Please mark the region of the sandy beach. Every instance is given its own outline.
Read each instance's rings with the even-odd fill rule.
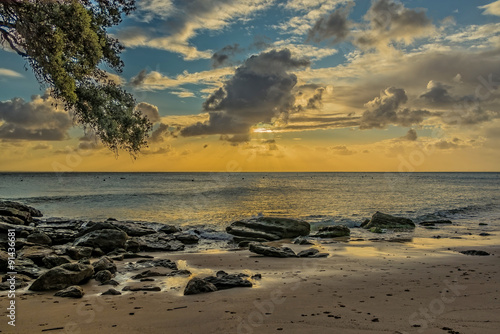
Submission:
[[[124,292],[117,296],[100,296],[111,286],[100,286],[93,280],[83,286],[86,295],[81,299],[56,298],[52,292],[32,292],[25,289],[18,291],[16,324],[15,331],[2,324],[1,333],[280,333],[497,333],[500,323],[499,311],[500,247],[495,239],[472,237],[459,240],[447,239],[417,239],[403,243],[382,241],[325,242],[314,246],[331,255],[326,258],[274,258],[258,256],[246,250],[212,251],[197,253],[148,253],[156,258],[167,258],[176,262],[180,269],[189,269],[196,276],[211,275],[220,270],[232,273],[262,274],[262,278],[253,280],[254,286],[188,296],[182,294],[188,278],[155,278],[163,290],[158,292]],[[489,252],[491,256],[467,256],[457,252],[465,249],[480,249]],[[120,273],[128,262],[136,260],[116,261]],[[290,245],[297,252],[309,246]],[[3,306],[6,296],[2,295],[0,299]],[[122,291],[124,282],[115,289]]]

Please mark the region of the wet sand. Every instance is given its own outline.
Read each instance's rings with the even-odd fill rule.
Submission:
[[[177,262],[180,269],[189,269],[196,275],[209,275],[221,270],[231,273],[261,274],[263,279],[255,280],[254,288],[239,288],[189,296],[182,296],[188,278],[158,278],[152,283],[163,287],[161,292],[124,292],[117,296],[100,296],[109,286],[98,286],[94,280],[82,286],[87,294],[79,300],[52,296],[54,292],[35,293],[25,290],[18,291],[16,327],[8,326],[5,315],[0,325],[1,333],[254,333],[497,333],[500,326],[500,247],[494,239],[469,238],[461,240],[441,239],[416,239],[408,243],[367,241],[359,241],[324,243],[315,246],[331,254],[326,258],[271,258],[257,256],[247,250],[229,251],[210,251],[199,253],[148,253],[158,258],[167,258]],[[478,249],[488,251],[491,256],[467,256],[457,252],[465,249]],[[117,263],[120,273],[126,263],[134,260],[125,260]],[[295,252],[311,247],[292,245]],[[1,294],[0,304],[5,306],[6,296]],[[120,291],[126,285],[123,281],[116,289]],[[117,279],[126,280],[125,276],[118,275]]]

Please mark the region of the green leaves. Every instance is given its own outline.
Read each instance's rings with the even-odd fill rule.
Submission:
[[[119,72],[124,68],[119,53],[124,49],[117,40],[107,36],[106,28],[121,22],[122,13],[129,14],[134,8],[135,1],[131,0],[81,0],[63,1],[14,1],[0,5],[0,31],[4,40],[10,44],[14,41],[19,54],[27,59],[40,83],[48,85],[51,89],[52,95],[65,103],[66,109],[74,113],[77,122],[94,131],[105,145],[116,152],[120,148],[126,149],[134,156],[145,144],[152,124],[139,112],[135,110],[135,101],[132,96],[114,83],[106,80],[106,73],[98,67],[104,64]]]

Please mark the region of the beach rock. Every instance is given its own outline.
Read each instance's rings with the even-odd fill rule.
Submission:
[[[420,222],[419,225],[424,226],[435,226],[437,224],[453,224],[452,221],[448,220],[437,220],[433,221],[428,221]]]
[[[119,284],[120,283],[115,280],[111,279],[110,280],[103,282],[99,284],[100,286],[107,285],[118,286]]]
[[[122,293],[112,288],[100,294],[103,295],[121,295]]]
[[[4,216],[0,215],[0,222],[9,223],[9,224],[18,225],[24,225],[25,223],[23,220],[14,216]]]
[[[175,240],[168,236],[165,237],[160,234],[149,235],[143,236],[138,238],[139,243],[141,244],[140,249],[146,251],[179,251],[184,250],[185,247],[184,244],[177,240]]]
[[[73,298],[82,298],[84,294],[83,290],[80,286],[74,285],[66,288],[55,293],[54,296],[64,297]]]
[[[196,277],[190,280],[187,285],[184,291],[184,295],[191,295],[203,293],[213,292],[217,291],[217,289],[215,285],[203,279]]]
[[[162,267],[174,270],[178,270],[176,263],[168,259],[164,259],[152,260],[144,259],[138,261],[134,264],[131,264],[127,266],[127,268],[132,270],[145,268],[158,267]]]
[[[293,250],[287,247],[283,247],[277,248],[278,247],[267,246],[257,243],[251,243],[249,246],[249,250],[254,253],[259,254],[264,256],[273,257],[285,258],[290,257],[297,257],[297,256]]]
[[[269,217],[257,217],[233,222],[233,223],[225,229],[228,233],[239,237],[260,238],[268,240],[277,240],[285,238],[294,238],[300,236],[307,236],[310,232],[310,226],[308,222],[293,219]]]
[[[411,229],[415,228],[415,224],[411,220],[407,218],[397,217],[379,212],[377,211],[372,217],[369,223],[363,226],[363,228],[368,229],[376,228],[387,229],[387,228],[392,229]]]
[[[32,260],[35,264],[39,265],[43,265],[43,260],[46,256],[55,255],[55,253],[53,249],[48,247],[42,246],[25,246],[18,252],[17,256],[22,259],[25,258]]]
[[[304,250],[302,251],[297,254],[298,257],[309,257],[314,255],[320,252],[319,251],[319,250],[314,248],[310,248],[306,250]]]
[[[205,281],[211,283],[219,290],[229,289],[239,287],[252,287],[252,283],[246,279],[243,279],[241,274],[229,274],[223,271],[219,271],[215,276],[211,276],[204,278]]]
[[[33,282],[29,288],[29,290],[35,291],[56,290],[64,289],[73,285],[83,283],[92,277],[94,270],[92,266],[79,263],[67,263],[49,270],[43,274]]]
[[[157,286],[145,285],[141,286],[126,286],[121,290],[124,291],[155,291],[153,292],[161,291],[161,288]]]
[[[116,221],[111,221],[110,223],[114,226],[125,232],[129,236],[140,236],[157,233],[154,229],[145,226],[138,222],[124,221],[126,222]]]
[[[0,204],[0,216],[3,216],[12,223],[17,224],[15,223],[19,223],[23,225],[28,224],[32,222],[32,218],[30,213],[26,211],[22,211],[12,207],[1,206]],[[18,218],[17,219],[11,220],[9,220],[9,216],[10,217]]]
[[[491,236],[491,234],[489,233],[483,232],[478,234],[480,236]]]
[[[132,276],[131,279],[140,279],[150,277],[167,276],[167,274],[158,272],[157,271],[147,270],[145,271],[144,271],[139,274]]]
[[[293,240],[293,244],[304,245],[313,245],[313,243],[306,237],[301,236],[299,237],[298,237]]]
[[[28,259],[16,259],[15,262],[15,267],[16,271],[18,274],[22,274],[33,278],[38,278],[43,272],[43,270],[36,265],[32,260]]]
[[[175,239],[181,242],[186,245],[191,244],[197,244],[199,241],[199,237],[195,235],[187,233],[180,233],[182,234],[177,234],[175,235]]]
[[[79,260],[85,258],[90,258],[93,250],[92,247],[75,246],[71,246],[71,247],[66,248],[66,254],[75,260]]]
[[[36,232],[29,235],[28,236],[26,240],[31,243],[43,245],[51,245],[52,243],[52,241],[50,237],[46,234],[42,232]]]
[[[158,229],[158,233],[159,232],[167,234],[171,234],[176,233],[181,231],[179,228],[173,225],[163,225]]]
[[[65,229],[39,229],[51,239],[53,245],[61,245],[74,242],[75,238],[76,238],[77,232],[73,230]]]
[[[42,217],[43,215],[40,211],[30,206],[25,205],[17,202],[7,201],[0,201],[0,207],[7,208],[13,208],[18,210],[21,211],[29,213],[32,217]]]
[[[48,256],[47,256],[42,259],[43,265],[45,267],[49,269],[53,268],[66,263],[70,263],[71,261],[67,258],[63,256],[54,255],[50,255]]]
[[[123,231],[109,222],[95,222],[89,221],[82,224],[81,223],[80,229],[76,237],[80,237],[92,232],[102,230],[112,230]]]
[[[4,233],[7,234],[8,230],[12,230],[11,229],[15,230],[17,236],[19,237],[22,232],[28,232],[28,234],[33,232],[35,228],[31,226],[20,225],[14,224],[8,222],[2,221],[2,217],[0,217],[0,233]]]
[[[179,276],[183,276],[188,277],[192,275],[192,273],[188,270],[173,270],[173,271],[167,274],[166,276],[171,277]]]
[[[318,232],[312,237],[327,238],[334,238],[339,237],[350,236],[350,230],[347,226],[343,225],[334,225],[330,226],[325,226],[320,228]]]
[[[94,230],[76,239],[73,246],[85,246],[95,248],[99,248],[105,252],[110,252],[118,248],[123,248],[128,237],[126,233],[120,230],[112,229],[101,229],[97,230]]]
[[[460,253],[467,255],[480,256],[487,256],[491,254],[489,253],[484,251],[478,250],[468,250],[464,251],[460,251]]]
[[[113,274],[108,270],[100,270],[94,275],[94,279],[97,281],[102,283],[110,280],[113,278]]]
[[[131,238],[127,240],[125,244],[125,249],[129,252],[136,253],[140,251],[140,249],[141,243],[134,238]]]
[[[107,256],[104,256],[97,261],[93,263],[92,264],[93,267],[95,272],[98,272],[102,270],[107,270],[111,272],[113,274],[117,272],[117,268],[116,264],[114,264],[112,259]]]
[[[326,257],[330,254],[326,253],[320,253],[318,249],[310,248],[302,251],[297,254],[298,257],[319,258],[322,257]]]

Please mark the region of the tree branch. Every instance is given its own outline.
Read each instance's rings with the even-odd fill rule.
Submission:
[[[7,31],[2,28],[0,28],[0,33],[3,39],[8,42],[9,45],[11,49],[15,51],[18,54],[23,57],[28,57],[28,54],[27,54],[16,46],[14,41],[12,40],[16,38],[13,36]]]

